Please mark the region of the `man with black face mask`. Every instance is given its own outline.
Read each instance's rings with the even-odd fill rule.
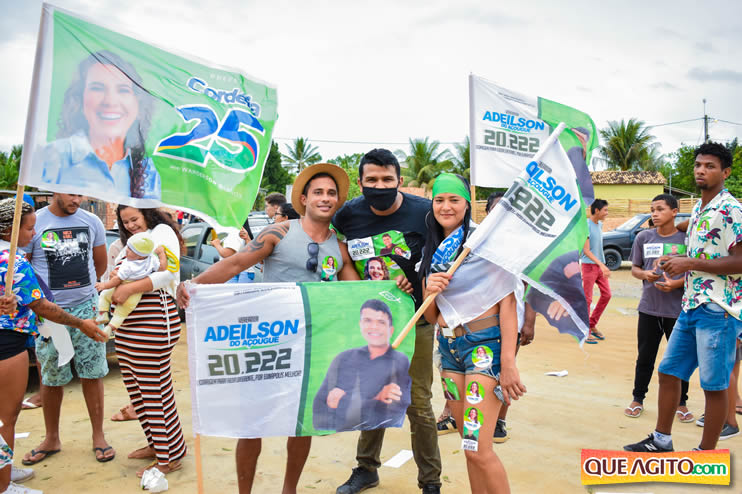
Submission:
[[[363,277],[365,265],[370,259],[383,259],[392,279],[403,273],[413,286],[416,307],[422,302],[422,287],[414,266],[420,260],[426,232],[425,219],[432,203],[427,199],[398,191],[404,180],[400,177],[400,165],[393,153],[385,149],[373,149],[362,157],[359,166],[359,183],[364,195],[346,203],[335,215],[332,223],[340,238],[345,237],[350,255],[359,274]],[[431,406],[433,373],[432,355],[433,347],[433,327],[422,321],[415,328],[415,350],[408,373],[412,379],[411,404],[407,410],[411,431],[413,453],[418,469],[418,484],[424,493],[440,493],[441,463],[437,440],[436,419]],[[361,431],[357,449],[357,466],[346,483],[337,488],[336,494],[353,494],[377,485],[379,481],[377,470],[381,465],[380,456],[385,430]]]

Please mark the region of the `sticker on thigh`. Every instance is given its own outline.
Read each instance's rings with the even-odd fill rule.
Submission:
[[[445,399],[447,400],[456,401],[460,400],[460,394],[457,386],[455,382],[452,378],[447,378],[441,377],[441,382]]]
[[[466,409],[464,417],[464,425],[462,443],[462,449],[468,451],[478,451],[478,440],[479,434],[483,421],[483,415],[476,407],[471,407]]]
[[[478,381],[471,381],[468,385],[466,389],[466,399],[468,403],[476,405],[483,401],[483,393],[482,388]]]
[[[472,361],[475,367],[481,369],[485,369],[491,367],[493,360],[493,351],[489,347],[480,345],[475,348],[472,352]]]

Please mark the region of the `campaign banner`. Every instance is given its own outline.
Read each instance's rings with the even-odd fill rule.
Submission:
[[[535,161],[530,161],[516,178],[502,199],[465,242],[473,254],[483,258],[528,282],[529,286],[526,299],[536,311],[544,316],[549,324],[583,342],[588,333],[588,310],[583,288],[579,258],[588,235],[585,208],[570,162],[556,138],[563,127],[559,125],[556,130],[544,143]],[[502,239],[518,239],[509,242]]]
[[[560,134],[559,140],[572,165],[586,204],[590,205],[595,198],[588,167],[592,159],[593,151],[599,147],[597,129],[591,117],[583,112],[546,98],[527,96],[497,85],[471,73],[469,81],[470,95],[470,109],[471,177],[473,185],[488,187],[509,187],[532,159],[543,143],[560,122],[566,123],[566,130]]]
[[[240,227],[254,203],[271,143],[271,136],[277,117],[277,98],[275,88],[243,72],[168,51],[48,4],[43,4],[19,182],[55,192],[80,194],[111,202],[147,208],[165,205],[193,213],[219,225]]]
[[[624,483],[657,482],[667,482],[693,484],[730,485],[731,471],[730,450],[713,450],[652,453],[583,449],[581,453],[581,481],[583,485],[598,485]]]
[[[414,348],[414,336],[408,336],[397,350],[390,347],[395,330],[401,330],[414,313],[414,300],[397,288],[395,281],[359,281],[328,283],[266,283],[260,284],[190,285],[191,302],[186,312],[194,432],[202,435],[245,438],[249,437],[321,435],[343,431],[401,427],[410,401],[411,380],[408,371]]]

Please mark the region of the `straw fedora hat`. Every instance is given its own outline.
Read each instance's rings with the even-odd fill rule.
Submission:
[[[291,198],[291,202],[295,210],[301,215],[305,215],[305,207],[301,202],[301,196],[306,185],[314,176],[321,173],[325,173],[331,176],[335,181],[338,187],[338,197],[337,210],[343,205],[347,198],[349,187],[349,179],[345,171],[339,166],[328,163],[318,163],[306,167],[296,178],[293,184]]]

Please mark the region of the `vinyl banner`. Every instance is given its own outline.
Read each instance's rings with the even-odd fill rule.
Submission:
[[[396,351],[389,346],[396,329],[401,330],[414,313],[414,304],[411,298],[399,290],[393,280],[326,283],[285,283],[205,285],[190,285],[191,301],[187,310],[188,338],[194,433],[212,436],[236,437],[297,436],[320,435],[342,431],[401,427],[410,399],[411,380],[408,371],[414,348],[414,334],[409,335]]]
[[[592,154],[599,145],[596,126],[590,116],[578,110],[544,98],[526,96],[502,87],[472,74],[470,78],[470,112],[471,176],[473,185],[488,187],[509,187],[530,161],[546,139],[561,121],[568,127],[560,136],[559,140],[571,163],[578,180],[586,204],[590,205],[595,197],[587,164],[591,164]]]
[[[277,115],[277,96],[274,88],[242,72],[169,52],[44,3],[38,43],[21,168],[20,183],[58,192],[80,194],[112,202],[147,208],[167,205],[191,212],[225,226],[241,226],[255,200],[266,160]]]
[[[473,254],[486,259],[527,281],[529,285],[526,299],[538,313],[543,314],[548,323],[582,342],[588,334],[588,310],[583,288],[579,257],[587,237],[587,220],[572,166],[554,134],[544,142],[538,161],[531,161],[514,181],[502,199],[465,242]],[[503,242],[502,239],[518,239],[514,242]]]

